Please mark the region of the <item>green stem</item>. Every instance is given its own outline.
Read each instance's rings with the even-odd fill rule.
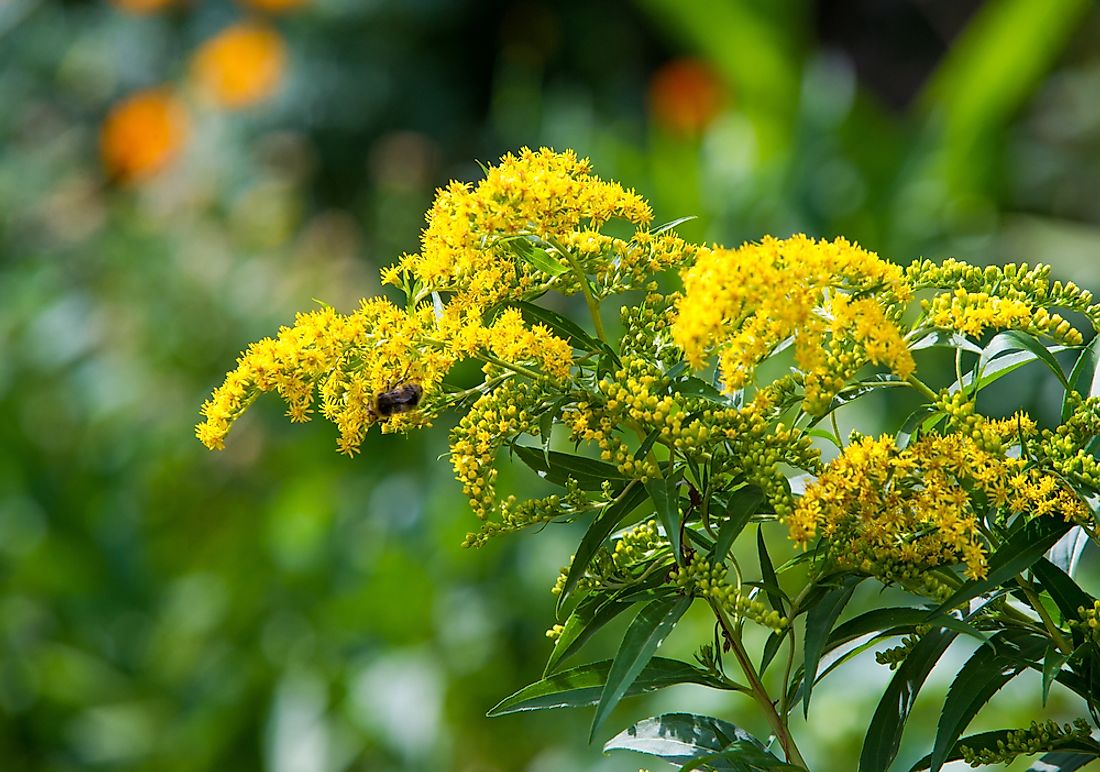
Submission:
[[[518,364],[508,362],[486,352],[473,355],[477,358],[489,363],[494,364],[521,375],[537,380],[541,380],[546,377],[537,371]]]
[[[736,658],[749,683],[751,693],[779,741],[788,762],[806,769],[808,768],[789,731],[783,720],[777,712],[776,708],[745,650],[739,634],[735,630],[722,609],[713,601],[709,601],[711,607],[722,628]]]
[[[926,384],[915,376],[910,376],[906,381],[920,393],[932,401],[935,402],[939,400],[939,395],[935,392]]]
[[[1073,649],[1065,639],[1060,630],[1054,623],[1052,619],[1029,583],[1024,580],[1022,576],[1018,575],[1014,578],[1023,591],[1033,609],[1039,616],[1052,640],[1062,653],[1067,654],[1072,653]]]
[[[548,240],[559,253],[563,255],[569,264],[580,285],[587,305],[594,324],[595,331],[599,339],[606,344],[607,340],[606,334],[599,311],[599,304],[592,292],[586,273],[573,253],[555,240]]]
[[[785,720],[789,712],[788,697],[790,676],[796,651],[795,629],[792,621],[789,626],[789,641],[790,645],[784,672],[782,683],[782,691],[780,701],[780,714]]]

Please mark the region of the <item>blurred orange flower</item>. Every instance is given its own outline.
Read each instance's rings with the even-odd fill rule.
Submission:
[[[260,11],[276,13],[298,8],[307,4],[310,0],[240,0],[244,4],[252,8]]]
[[[150,176],[165,167],[181,150],[187,134],[187,119],[185,111],[176,99],[162,87],[139,91],[111,109],[101,129],[100,150],[103,164],[110,175],[124,182],[137,182]]]
[[[176,0],[111,0],[112,4],[121,10],[128,12],[141,14],[150,13],[163,9],[173,4]]]
[[[683,135],[697,135],[705,129],[718,113],[722,100],[722,87],[715,73],[705,62],[693,59],[679,59],[668,62],[655,72],[651,79],[649,89],[650,105],[653,116],[657,123],[667,130]]]
[[[269,98],[277,89],[282,79],[286,61],[286,49],[282,38],[271,28],[256,23],[239,23],[228,27],[202,45],[195,54],[193,61],[193,74],[201,90],[216,104],[229,108],[243,108],[257,104]]]

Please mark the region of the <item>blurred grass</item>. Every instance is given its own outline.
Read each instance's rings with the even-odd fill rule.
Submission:
[[[411,438],[373,437],[355,461],[339,457],[329,425],[288,426],[273,401],[262,403],[235,431],[224,454],[208,454],[190,437],[198,406],[242,347],[321,299],[345,310],[379,290],[374,269],[413,248],[434,187],[522,144],[571,146],[593,158],[598,173],[636,187],[653,200],[659,222],[694,213],[683,234],[732,244],[769,233],[845,234],[902,263],[916,256],[1047,260],[1086,287],[1100,288],[1100,205],[1093,191],[1100,166],[1100,13],[1081,1],[855,4],[738,2],[622,4],[321,0],[267,20],[285,38],[289,63],[278,93],[243,113],[220,110],[196,97],[187,74],[192,51],[245,12],[230,2],[184,3],[141,17],[103,3],[8,1],[0,9],[0,436],[0,755],[5,769],[405,769],[508,770],[637,769],[638,759],[602,756],[582,741],[589,717],[581,713],[484,719],[487,707],[540,674],[552,617],[550,586],[575,545],[575,531],[554,527],[471,553],[456,546],[474,523],[442,460],[445,425]],[[98,160],[99,127],[113,105],[136,90],[165,83],[189,110],[189,139],[173,163],[137,186],[112,183]],[[859,659],[852,675],[824,685],[816,699],[831,721],[807,726],[809,755],[827,769],[854,758],[885,671]],[[685,59],[710,72],[721,90],[720,107],[697,122],[670,122],[654,109],[656,74]],[[655,695],[647,709],[699,709],[755,726],[749,706],[698,690]],[[1009,693],[998,698],[991,720],[1026,724],[1035,706]],[[1037,374],[1022,372],[1010,395],[1041,411],[1045,393]],[[701,618],[668,642],[669,652],[685,657],[710,631]],[[936,706],[931,696],[902,752],[912,760],[929,733]],[[641,704],[627,702],[608,726],[649,715]],[[525,491],[533,480],[517,468],[503,483]],[[884,424],[885,415],[852,415],[851,425]],[[701,84],[676,80],[688,105]]]

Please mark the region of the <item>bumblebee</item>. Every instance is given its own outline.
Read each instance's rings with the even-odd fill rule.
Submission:
[[[374,398],[372,408],[373,412],[380,418],[387,418],[393,415],[410,411],[418,406],[423,395],[423,389],[419,384],[410,382],[400,384],[391,390],[378,393]]]

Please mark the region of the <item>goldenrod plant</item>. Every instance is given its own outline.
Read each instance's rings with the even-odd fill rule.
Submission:
[[[677,236],[674,223],[654,228],[649,204],[631,189],[599,179],[575,153],[525,149],[503,157],[477,184],[454,182],[438,192],[418,249],[382,271],[382,280],[402,296],[369,298],[350,315],[323,306],[249,348],[204,406],[197,437],[211,449],[221,448],[233,423],[262,392],[278,392],[295,422],[318,412],[338,426],[340,452],[355,454],[369,431],[408,432],[452,412],[449,460],[480,524],[465,540],[472,547],[502,535],[550,523],[579,522],[588,527],[553,587],[559,605],[545,677],[501,701],[489,714],[594,705],[593,737],[624,697],[686,682],[744,695],[767,720],[772,736],[760,738],[717,716],[672,713],[640,720],[605,746],[648,753],[686,769],[836,769],[804,756],[790,727],[793,714],[809,712],[814,687],[823,677],[869,647],[894,672],[868,727],[858,769],[881,772],[893,764],[915,696],[952,642],[968,636],[977,642],[948,689],[931,750],[913,769],[939,769],[950,760],[1003,764],[1022,754],[1044,754],[1044,769],[1075,769],[1100,755],[1100,656],[1096,600],[1073,579],[1080,552],[1096,536],[1100,434],[1099,305],[1074,283],[1053,281],[1046,265],[975,267],[956,260],[896,264],[844,239],[768,238],[735,249],[692,244]],[[1055,683],[1078,701],[1080,718],[1064,726],[1050,721],[963,736],[972,719],[1007,682],[1030,669],[1040,674],[1043,701]],[[1058,423],[1049,427],[1023,412],[995,417],[977,409],[981,390],[1023,366],[1047,368],[1063,394]],[[916,406],[890,434],[841,434],[836,412],[875,393]],[[713,616],[714,637],[700,642],[694,663],[656,656],[658,647],[693,605]],[[497,493],[498,469],[521,463],[559,491],[536,499]],[[568,667],[602,626],[633,614],[614,659]],[[890,602],[852,616],[843,612],[862,583],[893,587]],[[551,294],[580,297],[588,317],[570,320],[546,303]],[[775,566],[764,533],[789,537],[796,557]],[[477,384],[452,384],[456,364],[472,360],[482,365]]]

